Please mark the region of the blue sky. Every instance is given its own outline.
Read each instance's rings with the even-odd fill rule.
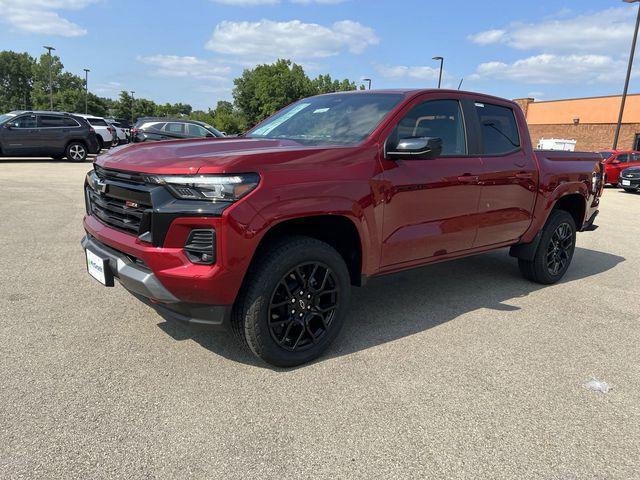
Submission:
[[[67,70],[82,74],[82,68],[90,68],[90,89],[98,94],[113,97],[122,89],[135,90],[136,94],[161,102],[187,102],[200,109],[215,105],[218,99],[231,99],[232,81],[244,68],[284,56],[304,65],[310,77],[327,72],[338,78],[373,78],[374,88],[399,87],[433,87],[437,81],[437,62],[430,59],[437,55],[445,56],[445,86],[456,87],[464,77],[464,88],[511,98],[533,96],[540,100],[570,97],[615,94],[621,90],[637,7],[618,0],[539,0],[535,2],[496,0],[475,1],[381,0],[167,0],[144,1],[106,0],[0,0],[0,48],[40,55],[43,45],[54,45]],[[639,92],[635,77],[630,89]]]

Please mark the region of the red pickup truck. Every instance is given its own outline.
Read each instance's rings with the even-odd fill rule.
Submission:
[[[511,101],[480,94],[445,90],[396,90],[331,94],[301,100],[280,111],[239,138],[181,140],[124,146],[99,157],[85,181],[86,214],[84,246],[89,274],[110,287],[115,280],[163,314],[194,325],[229,326],[257,356],[276,366],[295,366],[318,357],[337,336],[348,314],[350,288],[365,285],[367,278],[510,246],[526,279],[545,284],[555,283],[565,275],[573,256],[577,232],[593,229],[603,185],[602,157],[594,153],[533,152],[523,112]]]

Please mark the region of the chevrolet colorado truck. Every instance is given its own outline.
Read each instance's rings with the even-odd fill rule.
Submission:
[[[250,351],[272,365],[287,367],[303,364],[319,356],[337,336],[347,317],[351,286],[363,286],[369,278],[406,269],[509,247],[526,279],[548,285],[559,281],[568,269],[574,253],[577,232],[593,230],[603,186],[603,168],[599,154],[533,151],[524,115],[514,102],[476,93],[442,90],[388,90],[327,94],[297,101],[238,138],[190,139],[124,146],[99,157],[85,180],[86,209],[84,246],[89,274],[108,287],[117,282],[161,314],[194,325],[230,328]]]

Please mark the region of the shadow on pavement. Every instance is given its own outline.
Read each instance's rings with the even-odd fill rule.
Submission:
[[[372,279],[365,288],[354,288],[349,317],[346,325],[336,341],[317,362],[357,352],[424,331],[481,308],[503,311],[515,311],[520,309],[507,303],[511,300],[525,296],[543,288],[553,288],[529,282],[521,277],[516,260],[508,256],[506,249],[482,255],[433,265],[400,273]],[[231,360],[262,367],[272,368],[238,346],[230,333],[199,331],[170,320],[158,326],[177,340],[193,340],[215,353]],[[599,274],[614,268],[626,259],[619,256],[577,247],[572,264],[562,283],[571,282]]]

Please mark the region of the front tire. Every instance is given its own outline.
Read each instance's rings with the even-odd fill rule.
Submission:
[[[258,357],[270,364],[280,367],[291,367],[306,363],[320,356],[338,335],[344,323],[350,296],[350,276],[346,265],[340,254],[328,244],[309,237],[290,237],[271,246],[257,262],[246,280],[234,309],[232,324],[235,336]]]
[[[522,259],[518,260],[519,267],[524,277],[533,282],[548,285],[556,283],[562,279],[569,267],[575,250],[576,238],[576,227],[574,219],[568,212],[561,210],[553,210],[544,228],[534,259],[530,261]]]
[[[86,160],[88,154],[86,146],[80,142],[71,142],[66,148],[65,155],[69,161],[76,162],[82,162]]]

